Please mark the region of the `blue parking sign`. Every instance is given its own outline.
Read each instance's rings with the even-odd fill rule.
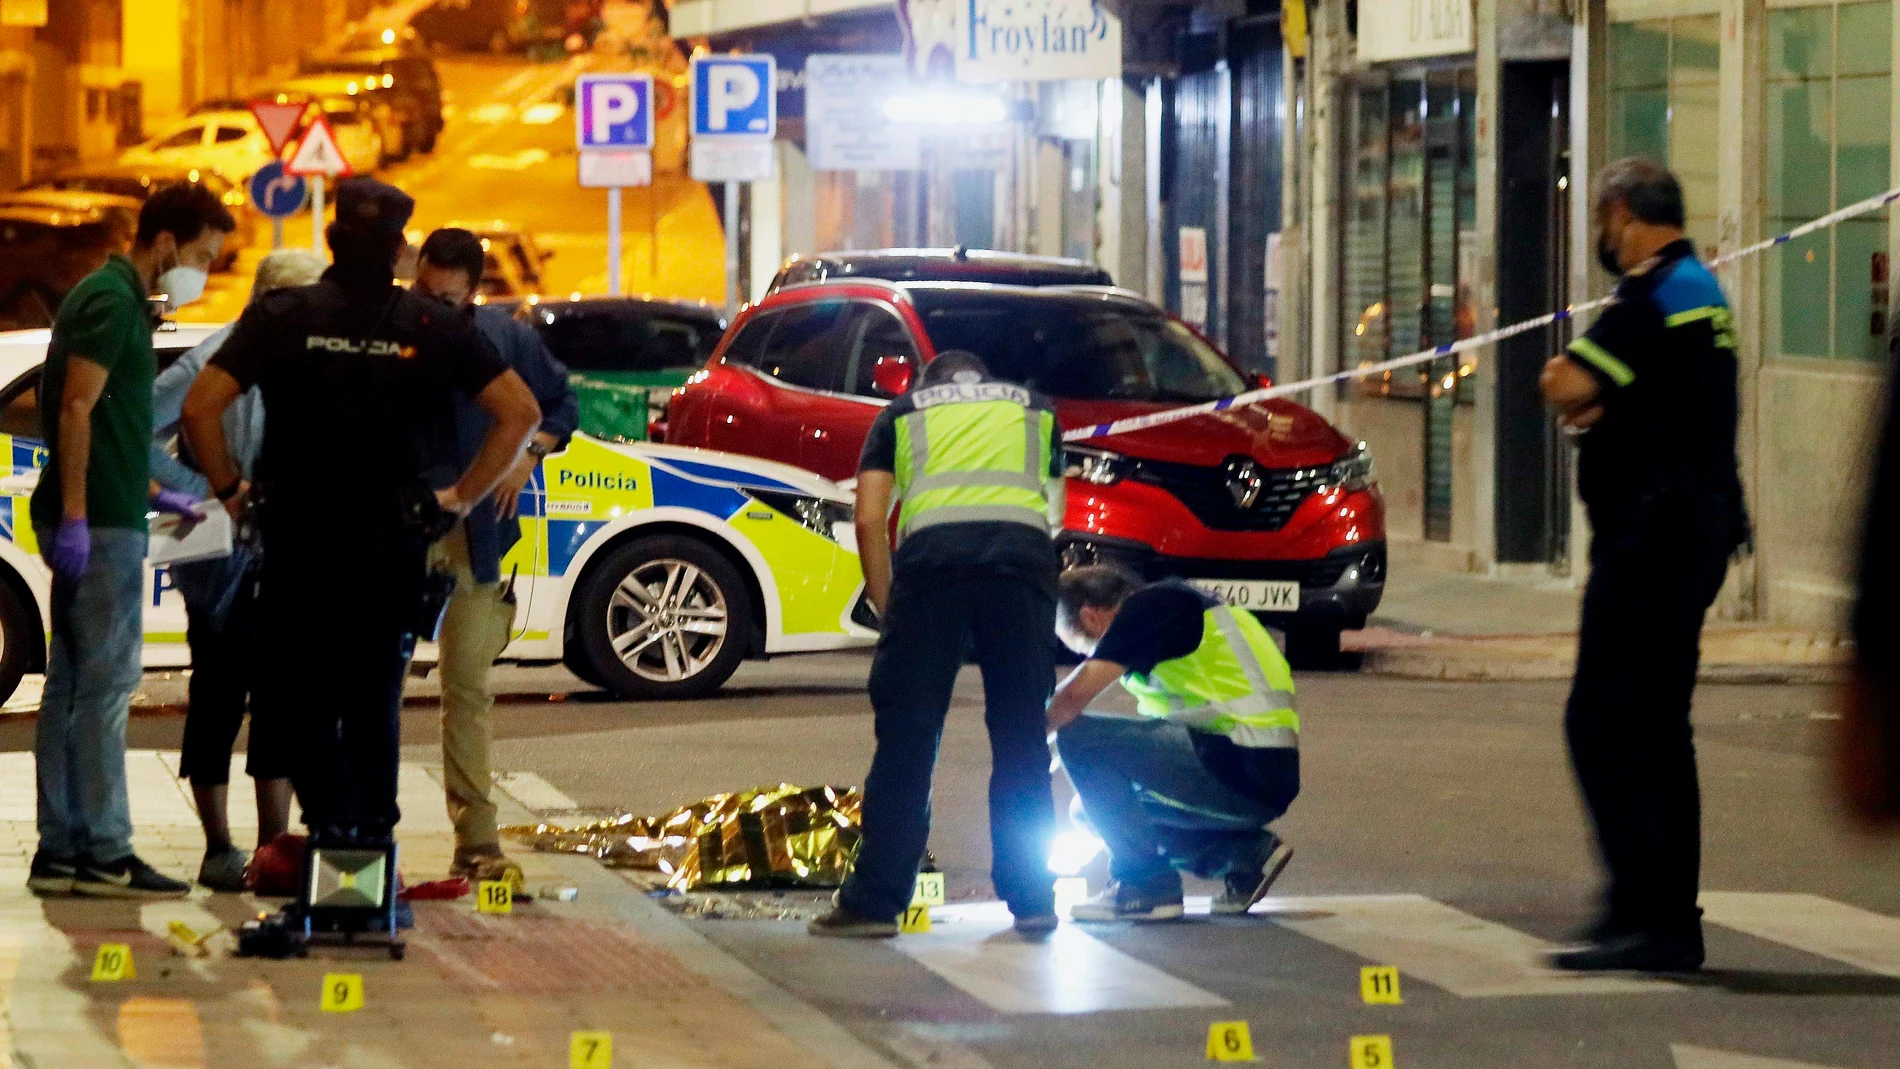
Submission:
[[[647,74],[618,73],[582,75],[576,81],[577,144],[580,149],[652,149],[654,141],[653,79]]]
[[[701,55],[692,59],[692,137],[774,137],[776,120],[775,59],[769,54]]]

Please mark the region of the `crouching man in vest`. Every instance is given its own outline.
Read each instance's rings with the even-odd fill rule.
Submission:
[[[1213,901],[1214,913],[1243,914],[1262,899],[1293,853],[1266,825],[1283,814],[1299,791],[1298,723],[1290,668],[1269,634],[1249,612],[1233,610],[1177,579],[1146,585],[1114,567],[1092,566],[1067,570],[1059,581],[1057,631],[1066,645],[1089,658],[1059,685],[1049,705],[1048,722],[1087,819],[1109,848],[1112,883],[1101,894],[1073,908],[1072,919],[1085,922],[1170,920],[1183,916],[1182,871],[1225,882],[1224,893]],[[1139,718],[1084,715],[1085,707],[1117,678],[1137,698]]]

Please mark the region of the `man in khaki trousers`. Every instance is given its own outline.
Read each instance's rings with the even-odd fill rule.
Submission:
[[[455,850],[450,874],[477,880],[508,880],[520,891],[521,870],[501,852],[492,792],[491,742],[493,698],[489,684],[489,670],[510,641],[515,612],[512,578],[501,575],[500,560],[519,538],[518,501],[545,456],[563,447],[577,426],[578,402],[567,380],[567,369],[550,353],[532,329],[498,308],[482,305],[471,308],[475,324],[534,394],[544,419],[521,457],[501,482],[491,500],[481,503],[436,548],[436,564],[453,572],[457,585],[444,613],[439,640],[439,667],[442,677],[442,743],[447,810],[455,831]],[[434,231],[422,244],[414,292],[459,308],[470,307],[478,290],[486,258],[479,238],[465,229],[447,228]],[[456,406],[457,452],[480,445],[488,418],[470,402]]]

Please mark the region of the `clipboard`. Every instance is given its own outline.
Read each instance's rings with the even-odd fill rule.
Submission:
[[[154,566],[189,563],[227,557],[232,553],[234,536],[232,520],[221,503],[214,499],[203,502],[201,509],[205,514],[205,519],[196,521],[174,514],[163,514],[151,520],[148,547],[148,562]]]

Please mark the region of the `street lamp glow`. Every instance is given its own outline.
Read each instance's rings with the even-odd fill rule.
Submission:
[[[892,122],[912,124],[960,125],[990,125],[1003,122],[1008,114],[1004,101],[992,96],[938,91],[888,98],[882,106],[883,114]]]

